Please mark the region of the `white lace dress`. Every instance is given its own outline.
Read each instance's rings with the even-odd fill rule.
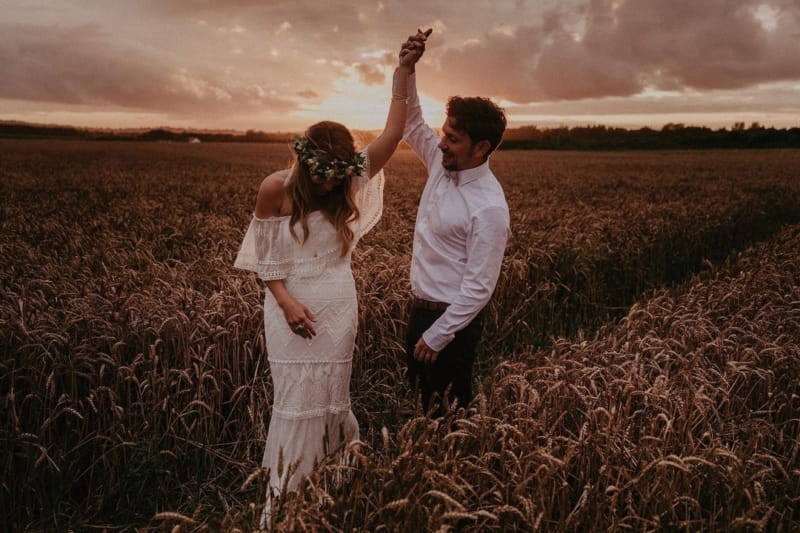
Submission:
[[[358,423],[351,409],[349,386],[358,315],[355,285],[350,265],[352,250],[342,257],[340,241],[332,224],[319,211],[310,213],[308,220],[309,236],[301,246],[289,233],[289,216],[264,219],[253,217],[235,261],[235,267],[255,271],[262,280],[283,279],[289,293],[314,313],[316,336],[307,340],[291,331],[280,308],[269,290],[265,291],[264,314],[267,353],[274,389],[274,398],[263,461],[270,472],[270,491],[272,495],[295,488],[303,476],[313,468],[315,462],[331,452],[343,449],[342,445],[359,437]],[[383,171],[368,179],[368,168],[364,174],[352,181],[361,217],[352,225],[355,236],[353,244],[376,224],[382,214]],[[299,224],[297,234],[302,235]]]

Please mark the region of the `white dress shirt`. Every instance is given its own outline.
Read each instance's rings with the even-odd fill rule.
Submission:
[[[498,279],[506,244],[510,234],[510,217],[502,187],[490,169],[488,162],[471,169],[449,172],[442,165],[442,154],[438,146],[440,137],[424,122],[416,87],[416,75],[409,76],[409,103],[404,138],[421,159],[429,173],[418,208],[413,243],[413,254],[410,275],[413,296],[427,300],[449,303],[447,310],[423,335],[423,339],[432,350],[440,351],[454,338],[455,334],[470,323],[490,299]]]

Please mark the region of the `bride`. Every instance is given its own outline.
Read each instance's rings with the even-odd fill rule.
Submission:
[[[359,437],[358,423],[351,411],[349,385],[357,324],[357,304],[355,284],[350,265],[352,251],[358,240],[376,224],[382,214],[383,168],[401,140],[406,119],[407,79],[412,66],[422,55],[427,30],[414,46],[402,48],[393,80],[392,96],[385,127],[381,134],[363,150],[356,151],[351,133],[342,124],[326,121],[311,125],[303,136],[293,138],[294,164],[265,178],[259,188],[254,213],[235,261],[235,267],[255,271],[267,286],[264,305],[266,345],[274,392],[274,399],[262,465],[270,470],[267,503],[261,518],[261,528],[269,527],[271,500],[284,490],[292,491],[320,459]]]

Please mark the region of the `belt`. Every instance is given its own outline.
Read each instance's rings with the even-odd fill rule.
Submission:
[[[416,297],[412,297],[412,307],[416,309],[421,309],[433,311],[445,311],[450,304],[442,302],[437,302],[421,299]]]

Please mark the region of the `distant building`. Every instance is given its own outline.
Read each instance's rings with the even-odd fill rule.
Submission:
[[[199,138],[195,137],[190,137],[188,140],[189,143],[200,143],[201,141]]]

